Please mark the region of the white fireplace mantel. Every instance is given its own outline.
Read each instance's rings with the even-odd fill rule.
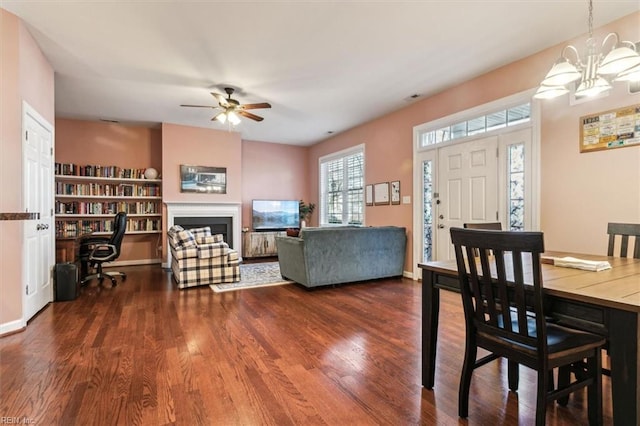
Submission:
[[[242,223],[241,212],[241,203],[222,203],[178,202],[166,202],[167,210],[167,229],[171,228],[174,224],[175,217],[232,217],[233,248],[241,253],[241,227]],[[169,249],[167,251],[167,262],[162,266],[166,268],[171,268],[171,253]]]

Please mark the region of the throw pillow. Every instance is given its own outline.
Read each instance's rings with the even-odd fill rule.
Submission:
[[[219,243],[223,242],[223,235],[221,234],[214,234],[216,235],[204,236],[200,236],[196,237],[196,241],[198,245],[203,244],[208,244]]]
[[[193,234],[193,233],[187,230],[177,232],[175,239],[175,243],[176,247],[181,248],[191,247],[196,246],[196,239]]]
[[[195,238],[198,245],[208,244],[215,243],[215,240],[213,236],[200,236]]]
[[[211,231],[210,227],[206,226],[207,227],[195,228],[189,229],[189,230],[196,238],[199,237],[204,237],[211,236]]]

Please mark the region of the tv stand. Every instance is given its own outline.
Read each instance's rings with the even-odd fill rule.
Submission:
[[[243,242],[242,253],[243,257],[248,258],[260,257],[277,256],[276,240],[276,236],[286,236],[286,231],[261,231],[259,232],[245,232],[243,235]]]

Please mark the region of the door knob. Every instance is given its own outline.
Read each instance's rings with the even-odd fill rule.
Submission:
[[[441,224],[439,224],[438,227],[440,229],[444,229],[445,227],[445,225]]]

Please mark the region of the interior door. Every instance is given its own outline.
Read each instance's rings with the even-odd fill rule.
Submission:
[[[449,232],[451,227],[463,227],[464,222],[471,222],[496,221],[498,213],[498,140],[497,136],[478,139],[465,143],[456,144],[440,148],[438,153],[437,190],[433,193],[436,201],[436,217],[434,222],[436,226],[436,260],[447,260],[455,258]]]
[[[34,220],[26,221],[24,225],[24,240],[23,273],[25,279],[24,318],[27,321],[53,299],[52,270],[54,263],[55,244],[54,235],[53,207],[53,140],[51,126],[30,108],[26,107],[23,116],[23,167],[24,173],[23,180],[24,208],[26,212],[39,213],[41,218]]]

